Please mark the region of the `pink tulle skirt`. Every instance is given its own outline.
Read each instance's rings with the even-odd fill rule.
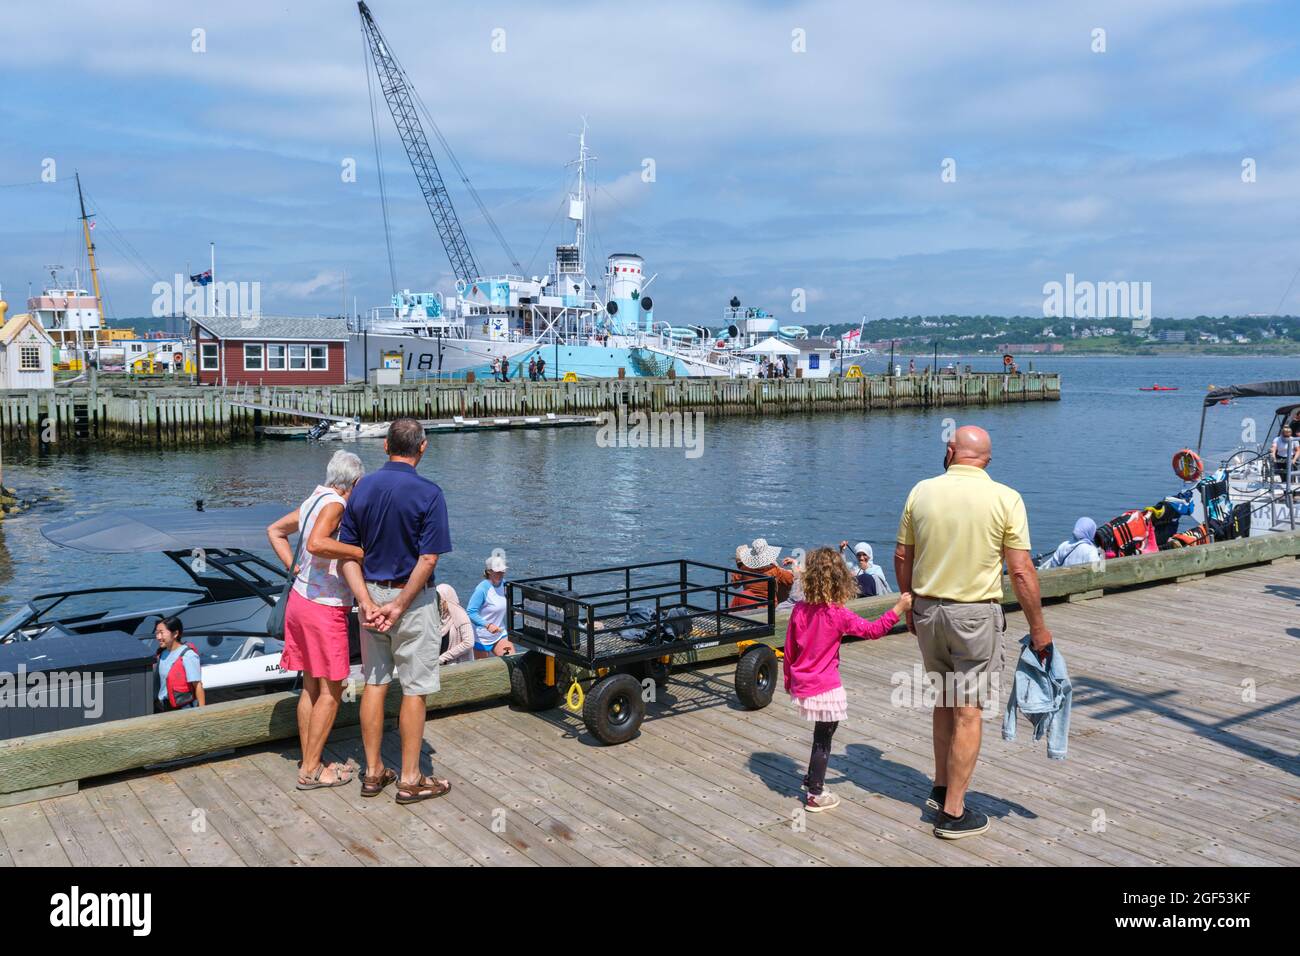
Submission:
[[[842,686],[805,698],[791,697],[792,701],[804,718],[809,721],[830,722],[844,721],[847,717],[847,695]]]

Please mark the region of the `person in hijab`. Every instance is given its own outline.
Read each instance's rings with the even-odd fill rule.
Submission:
[[[444,648],[439,659],[440,665],[447,665],[475,660],[474,645],[475,638],[474,625],[470,620],[466,611],[459,601],[458,594],[449,583],[437,583],[436,588],[439,600],[439,610],[446,629],[446,634],[443,640]]]
[[[1081,517],[1075,523],[1071,539],[1060,544],[1054,552],[1038,565],[1040,570],[1070,566],[1090,564],[1101,561],[1101,554],[1094,542],[1097,529],[1095,521],[1088,517]]]
[[[848,551],[848,540],[840,542],[840,553],[857,583],[859,597],[868,597],[892,593],[882,567],[874,562],[873,549],[867,542],[859,542],[853,546],[852,552]]]

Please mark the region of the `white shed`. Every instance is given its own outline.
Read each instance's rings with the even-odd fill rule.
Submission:
[[[4,309],[0,308],[0,357],[0,389],[50,389],[54,388],[53,340],[36,318],[28,313],[20,314],[4,322]]]

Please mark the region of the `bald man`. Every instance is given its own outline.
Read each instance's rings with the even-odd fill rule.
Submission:
[[[908,628],[916,635],[927,673],[938,681],[942,696],[933,713],[934,785],[926,804],[939,812],[934,835],[947,840],[982,834],[989,826],[987,816],[964,805],[980,750],[983,708],[996,703],[1004,657],[1002,642],[1006,626],[1002,606],[1002,565],[1005,560],[1017,599],[1030,626],[1031,648],[1042,654],[1053,639],[1043,620],[1037,575],[1031,557],[1026,509],[1018,491],[992,480],[985,471],[991,459],[991,442],[986,430],[973,426],[959,427],[946,446],[943,475],[918,482],[908,496],[900,523],[894,561],[900,592],[912,592],[915,606],[908,616]]]

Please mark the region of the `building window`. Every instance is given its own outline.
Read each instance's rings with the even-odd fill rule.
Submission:
[[[247,371],[262,371],[264,368],[264,346],[261,344],[244,343],[244,369]]]
[[[206,371],[216,371],[219,367],[219,346],[215,343],[203,343],[201,346],[201,370]]]
[[[288,349],[289,353],[289,366],[291,370],[306,370],[308,366],[307,351],[307,346],[303,345],[290,345]]]
[[[273,344],[267,346],[267,369],[271,371],[282,371],[286,369],[286,347],[281,344]]]
[[[311,370],[328,370],[328,347],[325,345],[310,345],[310,366]]]
[[[22,345],[19,351],[19,370],[25,372],[39,372],[43,370],[39,345]]]

